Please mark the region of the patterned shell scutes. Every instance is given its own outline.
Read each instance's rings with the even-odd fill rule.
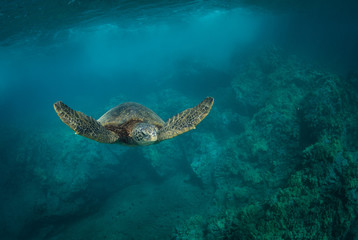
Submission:
[[[194,107],[186,110],[169,119],[164,125],[164,127],[160,129],[159,134],[159,141],[171,138],[196,128],[194,127],[199,124],[209,113],[215,100],[211,97],[206,97],[201,103]]]
[[[159,128],[163,127],[164,121],[154,112],[150,109],[140,104],[132,102],[128,102],[119,105],[111,109],[97,120],[104,126],[111,125],[121,125],[128,122],[133,120],[135,121],[144,122],[155,125]]]

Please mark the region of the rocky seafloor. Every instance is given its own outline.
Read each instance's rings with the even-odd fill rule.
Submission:
[[[3,192],[0,196],[0,228],[3,239],[188,239],[351,239],[357,238],[358,176],[358,75],[341,76],[330,71],[310,64],[293,55],[285,55],[280,50],[270,47],[249,58],[244,64],[238,64],[234,72],[226,73],[230,78],[228,84],[206,89],[208,94],[216,99],[211,113],[195,130],[157,145],[132,148],[119,145],[104,145],[75,135],[58,120],[41,128],[22,129],[9,126],[0,130],[8,138],[2,138],[0,146],[2,154],[0,182]],[[186,96],[178,89],[166,88],[144,97],[144,104],[166,119],[180,111],[197,104],[204,96]],[[100,114],[126,99],[125,93],[111,98],[103,110],[97,109],[95,113]]]

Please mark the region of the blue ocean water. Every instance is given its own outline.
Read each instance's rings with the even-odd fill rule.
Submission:
[[[0,203],[0,239],[307,239],[358,239],[357,211],[358,169],[358,104],[358,27],[357,4],[353,1],[219,1],[90,1],[70,0],[62,1],[2,1],[0,9]],[[73,108],[97,119],[110,109],[123,102],[138,102],[153,110],[165,121],[183,110],[196,106],[208,95],[216,100],[209,115],[193,130],[155,145],[134,147],[99,143],[76,134],[59,119],[52,105],[59,100]]]

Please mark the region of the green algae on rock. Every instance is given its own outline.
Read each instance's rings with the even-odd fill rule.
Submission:
[[[223,144],[223,153],[219,167],[215,169],[216,198],[222,210],[202,220],[200,225],[191,225],[192,231],[204,234],[201,239],[343,239],[349,235],[350,228],[357,216],[358,199],[357,195],[358,183],[358,164],[357,131],[358,113],[351,103],[358,104],[357,97],[349,82],[335,74],[319,70],[301,62],[295,56],[283,57],[275,50],[262,53],[244,67],[240,67],[240,72],[233,80],[232,85],[236,94],[236,100],[245,115],[249,117],[243,132],[226,140]],[[185,239],[186,233],[177,231],[174,239]],[[184,221],[181,226],[188,228],[191,221]]]

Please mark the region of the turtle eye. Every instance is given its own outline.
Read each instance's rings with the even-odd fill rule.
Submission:
[[[143,138],[148,139],[149,138],[149,134],[148,133],[144,131],[143,133],[142,131],[142,134]]]
[[[138,133],[140,134],[138,134],[140,139],[148,139],[149,137],[149,136],[148,132],[144,129],[143,129]]]

